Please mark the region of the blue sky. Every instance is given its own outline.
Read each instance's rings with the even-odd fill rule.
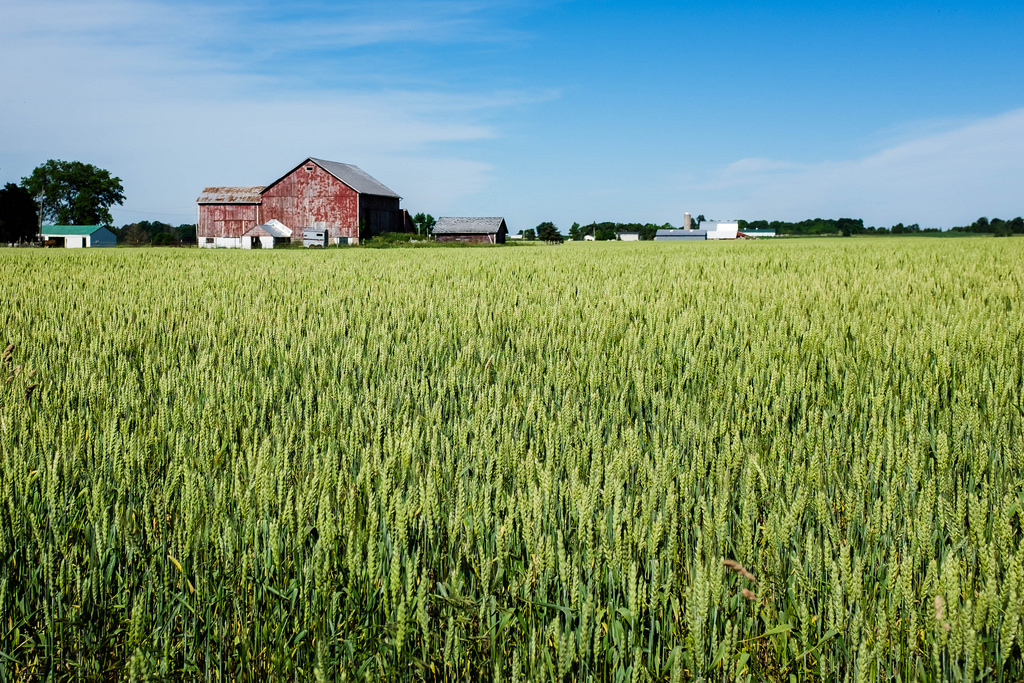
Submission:
[[[193,223],[195,198],[205,185],[267,184],[309,155],[357,164],[403,196],[406,209],[441,215],[504,215],[513,231],[552,219],[560,227],[600,220],[681,223],[684,210],[718,219],[861,217],[869,224],[917,223],[940,227],[969,223],[980,215],[1010,217],[1024,213],[1024,5],[1005,3],[712,3],[448,0],[440,2],[172,2],[155,0],[0,0],[0,182],[17,181],[48,158],[75,159],[105,167],[124,181],[127,201],[114,211],[116,224],[146,219]]]

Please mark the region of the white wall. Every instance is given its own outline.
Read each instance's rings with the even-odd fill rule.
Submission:
[[[242,238],[214,237],[212,243],[207,243],[207,239],[211,238],[201,237],[199,239],[199,248],[242,248]]]
[[[701,223],[701,228],[708,228],[707,239],[736,239],[738,236],[738,222],[714,222],[706,221]]]
[[[76,235],[67,235],[59,233],[43,233],[43,239],[46,240],[56,238],[62,238],[64,241],[64,247],[73,249],[87,247],[112,247],[116,246],[116,237],[110,232],[104,229],[102,229],[90,236]]]

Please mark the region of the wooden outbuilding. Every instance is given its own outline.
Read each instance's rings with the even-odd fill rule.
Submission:
[[[500,244],[505,242],[508,232],[507,226],[503,217],[439,217],[433,229],[433,234],[437,242],[455,242]]]

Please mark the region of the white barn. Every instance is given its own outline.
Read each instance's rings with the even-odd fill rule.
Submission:
[[[116,236],[107,228],[98,225],[82,226],[52,225],[43,227],[41,232],[44,243],[50,242],[55,246],[69,248],[115,247],[117,243]]]
[[[738,221],[702,221],[700,224],[700,230],[707,230],[707,240],[718,239],[737,239],[739,230],[739,225]]]

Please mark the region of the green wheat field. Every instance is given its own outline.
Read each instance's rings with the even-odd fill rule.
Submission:
[[[1016,681],[1024,679],[1024,240],[893,238],[694,243],[626,243],[460,249],[225,251],[0,249],[0,466],[0,681],[191,680],[814,681]]]

